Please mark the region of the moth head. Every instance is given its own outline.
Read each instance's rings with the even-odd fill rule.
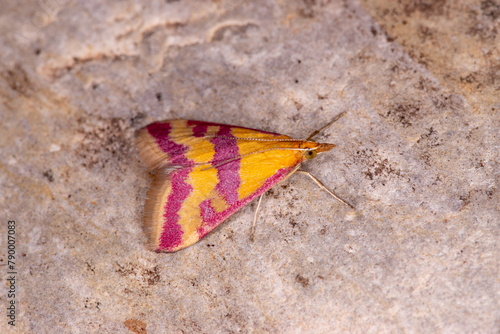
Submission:
[[[328,151],[335,147],[337,145],[332,144],[322,143],[317,143],[313,141],[305,141],[301,146],[303,150],[304,148],[304,157],[307,159],[311,159],[315,158],[318,153],[320,153]]]

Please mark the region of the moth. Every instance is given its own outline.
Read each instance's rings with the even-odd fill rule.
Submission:
[[[141,162],[149,169],[157,172],[147,194],[144,210],[144,226],[149,238],[149,247],[156,252],[174,252],[196,243],[241,208],[260,196],[252,227],[252,238],[262,195],[273,186],[295,173],[302,173],[308,175],[323,189],[336,199],[349,207],[354,208],[325,187],[320,181],[306,171],[299,170],[301,163],[335,147],[335,144],[317,143],[311,138],[344,114],[340,114],[331,122],[305,139],[294,139],[285,135],[237,126],[182,119],[167,120],[153,123],[139,130],[136,135],[136,144]]]

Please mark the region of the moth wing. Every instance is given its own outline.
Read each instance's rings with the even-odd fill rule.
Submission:
[[[139,130],[136,135],[136,144],[140,159],[145,166],[152,170],[158,170],[167,167],[185,167],[200,164],[206,164],[214,161],[215,145],[225,146],[224,142],[236,137],[241,138],[250,138],[260,140],[290,139],[290,137],[274,133],[241,127],[215,123],[176,119],[178,120],[169,120],[153,123]],[[242,151],[231,152],[235,157],[246,153]]]
[[[285,178],[300,161],[296,156],[296,152],[289,150],[273,150],[245,156],[216,167],[195,166],[174,170],[168,174],[160,172],[156,177],[148,193],[145,209],[145,225],[150,238],[150,248],[156,251],[173,252],[194,244],[223,222],[241,208]]]
[[[153,123],[138,131],[136,142],[141,160],[148,168],[159,171],[148,193],[145,208],[145,226],[150,237],[151,248],[157,251],[175,251],[191,245],[199,240],[230,216],[285,177],[297,165],[304,160],[304,154],[298,148],[302,140],[294,140],[287,136],[253,129],[214,123],[180,120],[170,120]]]

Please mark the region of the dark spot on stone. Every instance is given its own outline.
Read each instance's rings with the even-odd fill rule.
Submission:
[[[32,84],[29,80],[28,76],[20,64],[16,64],[13,68],[6,71],[0,74],[4,78],[11,89],[19,93],[24,95],[28,95],[33,88]]]
[[[404,128],[408,127],[412,125],[414,120],[418,118],[420,111],[420,106],[412,103],[406,104],[399,104],[394,108],[389,110],[385,116],[390,117],[394,119],[400,123]]]
[[[446,5],[446,0],[417,0],[413,1],[408,1],[404,8],[405,14],[409,16],[416,12],[420,12],[424,14],[424,15],[428,17],[432,15],[443,15]]]
[[[141,112],[139,112],[134,116],[130,118],[130,123],[131,127],[136,127],[134,126],[140,125],[140,124],[145,117],[145,114]]]
[[[159,272],[159,268],[160,267],[156,266],[155,267],[151,269],[147,269],[143,271],[143,279],[149,286],[154,285],[161,281],[161,277]]]
[[[136,334],[147,334],[147,328],[146,330],[147,324],[139,320],[135,319],[129,319],[124,322],[125,327],[126,327],[132,332]]]
[[[303,0],[303,5],[298,11],[299,16],[303,17],[304,18],[314,18],[315,14],[314,11],[314,7],[316,4],[316,0]]]
[[[404,178],[400,169],[397,168],[397,165],[390,163],[388,159],[381,157],[375,152],[371,149],[367,148],[367,149],[358,150],[354,156],[354,162],[358,164],[362,164],[366,165],[366,169],[362,173],[370,180],[375,180],[381,184],[385,185],[386,180],[395,178],[396,177],[400,178]]]
[[[49,182],[53,182],[54,180],[53,171],[50,169],[48,170],[44,172],[43,171],[43,175]]]
[[[118,161],[127,158],[132,148],[133,139],[132,142],[128,135],[128,122],[120,118],[105,119],[99,118],[95,118],[89,119],[85,118],[81,118],[76,121],[83,125],[78,131],[83,134],[83,138],[76,152],[79,157],[82,158],[82,165],[86,167],[91,168],[97,165],[104,168],[108,161]]]
[[[459,200],[463,202],[463,206],[465,206],[469,204],[470,203],[471,193],[469,192],[468,194],[462,195],[459,196]]]
[[[470,84],[474,83],[475,79],[475,77],[473,73],[468,74],[467,76],[463,77],[461,75],[460,80],[462,82],[466,82],[464,83]]]
[[[500,3],[493,0],[485,0],[481,2],[481,9],[484,17],[485,16],[490,18],[493,20],[495,20],[500,17]]]
[[[303,105],[302,103],[295,101],[294,100],[294,104],[298,112],[299,111],[302,109]]]
[[[439,137],[437,131],[435,131],[433,127],[430,127],[425,134],[421,135],[421,137],[417,140],[417,144],[426,143],[426,146],[430,148],[434,148],[438,146],[441,146],[443,142]]]
[[[296,282],[302,285],[302,287],[306,288],[310,283],[309,284],[309,279],[302,276],[303,275],[297,274],[297,276],[295,278]]]

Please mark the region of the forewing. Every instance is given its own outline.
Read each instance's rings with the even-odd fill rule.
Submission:
[[[139,130],[136,136],[136,145],[138,149],[140,159],[146,167],[152,170],[168,167],[185,167],[209,163],[216,164],[225,160],[237,158],[243,154],[250,153],[244,146],[236,149],[236,140],[243,138],[249,144],[249,139],[256,140],[272,140],[269,142],[265,141],[261,143],[273,145],[274,140],[286,139],[291,140],[288,136],[252,129],[215,123],[185,120],[168,120],[153,123]],[[252,146],[250,150],[256,148]]]
[[[150,245],[153,250],[171,252],[184,248],[197,242],[230,216],[285,177],[299,162],[291,156],[295,152],[288,150],[279,150],[254,154],[224,164],[217,167],[194,166],[175,170],[168,174],[160,173],[156,177],[148,193],[145,210],[145,223],[150,239]],[[285,164],[284,162],[294,161],[294,164]]]

